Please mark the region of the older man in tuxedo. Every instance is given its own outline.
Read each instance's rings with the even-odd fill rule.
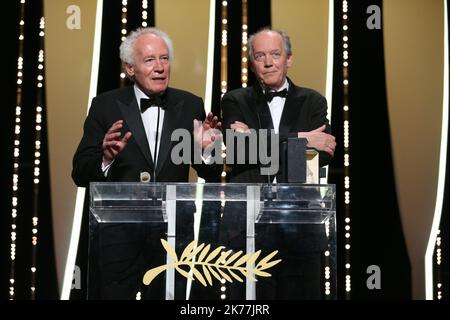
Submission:
[[[86,186],[93,181],[113,181],[128,182],[139,181],[141,172],[151,173],[151,180],[158,182],[188,182],[189,163],[177,165],[170,161],[170,153],[175,144],[171,139],[171,135],[174,130],[183,128],[192,133],[195,120],[203,121],[203,129],[220,128],[220,122],[210,113],[206,119],[202,99],[188,92],[169,87],[170,63],[173,55],[172,42],[165,32],[152,28],[145,28],[131,33],[122,44],[120,48],[120,55],[125,66],[128,77],[134,81],[134,85],[106,92],[93,99],[89,114],[84,125],[84,134],[74,157],[72,177],[77,185]],[[219,181],[221,166],[207,165],[203,164],[193,164],[199,175],[209,181]],[[214,136],[209,140],[202,140],[202,147],[205,148],[214,141]]]
[[[94,98],[84,125],[84,134],[74,156],[72,176],[77,185],[85,187],[95,181],[124,182],[139,182],[143,173],[154,182],[188,182],[190,163],[175,164],[171,157],[171,152],[178,141],[172,141],[171,136],[174,130],[183,129],[195,136],[192,140],[199,145],[197,150],[205,149],[216,140],[215,129],[220,129],[221,123],[211,113],[206,116],[201,98],[185,91],[169,87],[170,71],[170,63],[173,56],[173,49],[171,40],[166,33],[154,28],[142,28],[130,33],[120,46],[120,57],[125,66],[127,75],[135,84],[101,94]],[[152,266],[164,263],[164,257],[159,238],[164,237],[165,227],[139,228],[133,225],[120,224],[101,227],[98,267],[101,272],[99,293],[97,298],[116,299],[133,299],[140,289],[142,273],[152,260]],[[206,164],[201,157],[201,163],[192,163],[198,174],[208,182],[220,181],[222,165],[216,164]],[[192,226],[192,212],[182,214],[176,225]],[[164,298],[159,289],[154,289],[150,295],[151,298]],[[146,243],[159,249],[150,251],[141,244]],[[152,287],[158,287],[157,280]],[[164,286],[160,280],[159,287]]]
[[[320,154],[320,166],[327,165],[334,153],[336,145],[335,139],[330,133],[330,128],[327,118],[327,106],[326,99],[316,91],[295,85],[287,76],[288,70],[292,65],[293,57],[290,39],[286,32],[269,29],[264,29],[249,37],[249,56],[252,70],[258,81],[255,85],[230,91],[224,95],[221,104],[224,128],[238,132],[247,133],[252,129],[272,129],[280,136],[280,140],[290,137],[307,138],[307,147],[317,149]],[[272,278],[259,280],[257,284],[257,298],[274,299],[321,299],[320,284],[320,261],[326,242],[323,226],[266,225],[257,227],[257,246],[271,250],[279,249],[283,262],[274,268]],[[284,164],[280,162],[280,169],[276,175],[264,177],[261,163],[239,163],[234,159],[229,176],[230,182],[255,183],[282,183],[286,177],[282,174]],[[239,233],[227,231],[226,226],[234,226],[242,224],[241,217],[233,212],[243,211],[234,207],[238,205],[233,203],[225,210],[223,234],[221,236],[226,245],[237,247],[238,243],[244,243],[245,230]],[[229,296],[233,298],[244,298],[242,287],[241,290],[232,290]]]

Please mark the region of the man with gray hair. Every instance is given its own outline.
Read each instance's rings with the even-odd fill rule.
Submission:
[[[120,57],[125,66],[126,74],[135,84],[103,93],[94,98],[84,125],[84,134],[74,156],[72,176],[75,183],[81,187],[87,187],[90,182],[104,181],[113,182],[138,182],[142,180],[156,182],[188,182],[190,163],[176,161],[172,157],[172,151],[177,144],[172,138],[172,133],[176,130],[184,130],[191,138],[192,143],[197,145],[190,150],[205,150],[216,140],[215,132],[219,133],[221,125],[217,118],[211,113],[206,116],[202,99],[189,92],[169,87],[170,65],[173,55],[172,42],[166,33],[154,28],[141,28],[130,33],[120,46]],[[142,292],[142,298],[163,299],[162,289],[164,285],[161,278],[152,283],[152,288],[142,288],[142,277],[145,271],[149,269],[149,262],[153,266],[165,264],[164,251],[160,243],[160,238],[165,238],[166,226],[155,224],[150,227],[130,224],[108,224],[100,228],[97,268],[101,274],[94,279],[99,283],[98,294],[89,296],[98,299],[134,299],[138,293]],[[192,240],[192,234],[178,234],[178,228],[183,226],[186,231],[193,225],[193,214],[195,208],[189,208],[182,212],[187,205],[177,211],[177,250]],[[219,182],[223,165],[204,163],[202,156],[200,161],[192,161],[192,165],[199,175],[208,182]]]
[[[280,139],[288,137],[307,138],[307,147],[318,150],[320,154],[320,166],[328,164],[334,154],[336,145],[335,138],[330,133],[330,128],[327,116],[327,103],[325,98],[317,92],[311,89],[296,86],[287,76],[288,70],[293,65],[293,56],[291,43],[287,32],[265,28],[249,37],[249,56],[252,70],[257,78],[258,84],[245,88],[241,88],[227,92],[223,97],[221,103],[224,128],[246,133],[251,129],[262,129],[273,130],[280,135]],[[237,164],[235,160],[230,176],[230,182],[267,182],[267,177],[261,175],[260,164]],[[277,182],[282,182],[282,168],[276,176]],[[272,176],[271,181],[276,177]]]
[[[106,92],[94,98],[84,125],[84,134],[74,157],[72,176],[77,185],[85,187],[92,181],[136,182],[140,180],[142,172],[149,173],[149,180],[156,182],[187,182],[189,174],[189,162],[177,165],[170,161],[171,151],[175,144],[171,139],[172,132],[177,129],[184,129],[193,134],[194,121],[203,121],[201,130],[214,133],[218,131],[208,129],[220,129],[221,124],[211,112],[206,118],[202,99],[188,92],[169,87],[170,71],[170,63],[173,57],[173,49],[172,42],[166,33],[154,28],[141,28],[130,33],[120,46],[120,56],[125,66],[127,76],[133,81],[134,85]],[[207,181],[220,181],[221,165],[194,164],[193,165],[199,175]],[[202,135],[201,148],[206,149],[215,139],[215,135]]]
[[[297,86],[287,77],[288,69],[292,66],[293,58],[291,42],[286,32],[265,28],[254,34],[248,39],[251,67],[258,82],[251,86],[228,91],[223,97],[221,103],[225,130],[234,130],[237,137],[240,133],[247,134],[252,130],[273,130],[282,140],[290,137],[307,138],[307,147],[319,150],[321,166],[328,164],[334,154],[336,145],[335,138],[330,133],[330,126],[327,117],[327,103],[325,98],[314,90]],[[271,278],[258,280],[257,291],[257,299],[323,299],[321,287],[321,258],[327,243],[323,225],[302,225],[270,224],[264,225],[258,224],[256,228],[256,245],[264,251],[280,250],[278,258],[282,258],[282,263],[275,267]],[[235,160],[230,166],[229,181],[241,183],[286,183],[285,164],[281,160],[278,173],[264,176],[261,170],[265,164],[261,158],[256,162],[237,163]],[[245,228],[238,233],[235,226],[245,226],[242,216],[234,213],[246,210],[237,203],[232,203],[225,207],[222,224],[231,228],[223,227],[221,237],[223,244],[229,246],[236,251],[241,250],[245,239]],[[246,288],[235,285],[227,294],[232,299],[243,299]],[[276,148],[268,144],[262,154],[278,157],[272,153],[283,148]],[[227,149],[235,145],[227,136]]]

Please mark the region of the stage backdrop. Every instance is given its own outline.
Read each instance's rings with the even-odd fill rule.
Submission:
[[[77,189],[71,178],[72,158],[81,137],[83,124],[87,112],[91,70],[95,16],[97,1],[87,0],[64,0],[58,1],[44,0],[44,9],[46,23],[45,46],[46,62],[45,66],[46,78],[48,141],[53,224],[58,281],[61,290],[72,227]]]
[[[293,49],[293,65],[289,71],[289,77],[298,85],[311,88],[326,96],[328,33],[328,0],[278,0],[273,2],[271,7],[272,15],[272,27],[278,29],[288,31],[290,36]]]
[[[384,0],[383,6],[386,78],[390,123],[396,184],[403,227],[411,263],[413,283],[413,299],[425,299],[424,257],[432,223],[436,199],[442,115],[444,52],[444,2],[440,0]]]
[[[177,0],[155,0],[155,27],[165,31],[172,38],[174,49],[174,59],[171,63],[171,73],[170,86],[182,89],[193,93],[205,100],[206,77],[208,48],[209,17],[210,5],[210,0],[197,0],[193,1]],[[197,182],[197,173],[191,168],[189,178],[190,182]],[[211,109],[211,106],[204,105],[207,113]]]

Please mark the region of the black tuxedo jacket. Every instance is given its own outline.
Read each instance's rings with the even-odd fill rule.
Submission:
[[[72,176],[77,185],[85,187],[91,182],[96,181],[127,182],[140,182],[140,173],[145,171],[151,174],[153,180],[154,166],[150,149],[138,105],[134,92],[133,85],[104,93],[94,98],[87,118],[84,125],[84,134],[74,156]],[[194,119],[204,121],[205,115],[202,99],[188,92],[172,88],[167,88],[167,107],[164,118],[156,170],[156,182],[187,182],[189,174],[189,164],[175,165],[171,160],[171,151],[177,142],[171,142],[171,134],[176,129],[183,128],[192,133]],[[106,178],[101,170],[103,153],[102,144],[104,136],[113,123],[123,118],[125,124],[121,130],[122,137],[128,131],[132,131],[132,136],[124,150],[117,156],[110,168]],[[199,164],[193,166],[196,170],[198,175],[210,182],[219,182],[222,169],[222,165],[213,165]]]
[[[279,126],[280,140],[290,136],[296,137],[298,132],[307,132],[318,128],[325,124],[327,125],[326,132],[330,133],[330,127],[327,118],[327,106],[326,99],[314,90],[298,87],[288,79],[289,87]],[[301,254],[321,252],[327,245],[325,231],[322,225],[284,225],[259,224],[257,231],[257,239],[262,246],[274,250],[284,248],[280,253],[283,258],[290,257],[297,257]],[[224,128],[230,129],[231,124],[237,121],[243,122],[253,129],[274,129],[268,105],[260,86],[257,84],[250,87],[233,90],[225,94],[221,102]],[[235,164],[231,165],[230,182],[245,183],[267,183],[267,176],[260,175],[260,164]],[[232,226],[246,225],[242,221],[242,212],[246,209],[238,203],[229,205],[225,209],[223,223]],[[224,243],[231,246],[235,243],[244,243],[245,235],[245,229],[241,230],[231,227],[235,234],[221,234],[221,238]],[[320,152],[320,166],[326,165],[331,158],[326,152]],[[277,182],[284,182],[277,175]],[[280,167],[284,164],[280,163]]]
[[[327,113],[327,103],[325,98],[317,92],[311,89],[298,87],[288,79],[289,83],[289,88],[282,114],[279,127],[280,141],[290,136],[296,137],[298,132],[307,132],[318,128],[325,124],[327,125],[326,132],[330,133],[331,130],[326,117]],[[269,108],[262,91],[259,84],[245,88],[240,88],[229,92],[224,95],[221,104],[223,119],[223,127],[230,130],[230,125],[236,121],[243,122],[253,129],[273,129],[273,123],[271,117]],[[230,182],[252,183],[267,182],[267,177],[260,175],[260,164],[239,164],[237,165],[231,165],[232,169],[230,176]],[[324,166],[330,161],[331,157],[325,152],[320,152],[320,166]],[[281,182],[277,177],[277,182]]]

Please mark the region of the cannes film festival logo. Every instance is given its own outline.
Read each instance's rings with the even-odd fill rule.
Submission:
[[[204,286],[213,285],[213,277],[220,282],[222,278],[231,283],[235,280],[243,282],[243,277],[255,282],[257,281],[255,276],[264,277],[272,277],[266,270],[283,261],[281,259],[270,261],[279,252],[276,250],[261,259],[255,264],[261,253],[261,250],[253,253],[243,254],[242,250],[233,254],[232,250],[225,251],[225,246],[220,246],[211,251],[211,244],[206,245],[203,243],[198,246],[195,240],[190,243],[184,250],[179,259],[175,251],[166,240],[161,239],[161,242],[168,255],[173,261],[170,263],[148,270],[143,277],[143,284],[148,285],[162,272],[170,268],[174,268],[182,275],[188,279],[197,280]]]

